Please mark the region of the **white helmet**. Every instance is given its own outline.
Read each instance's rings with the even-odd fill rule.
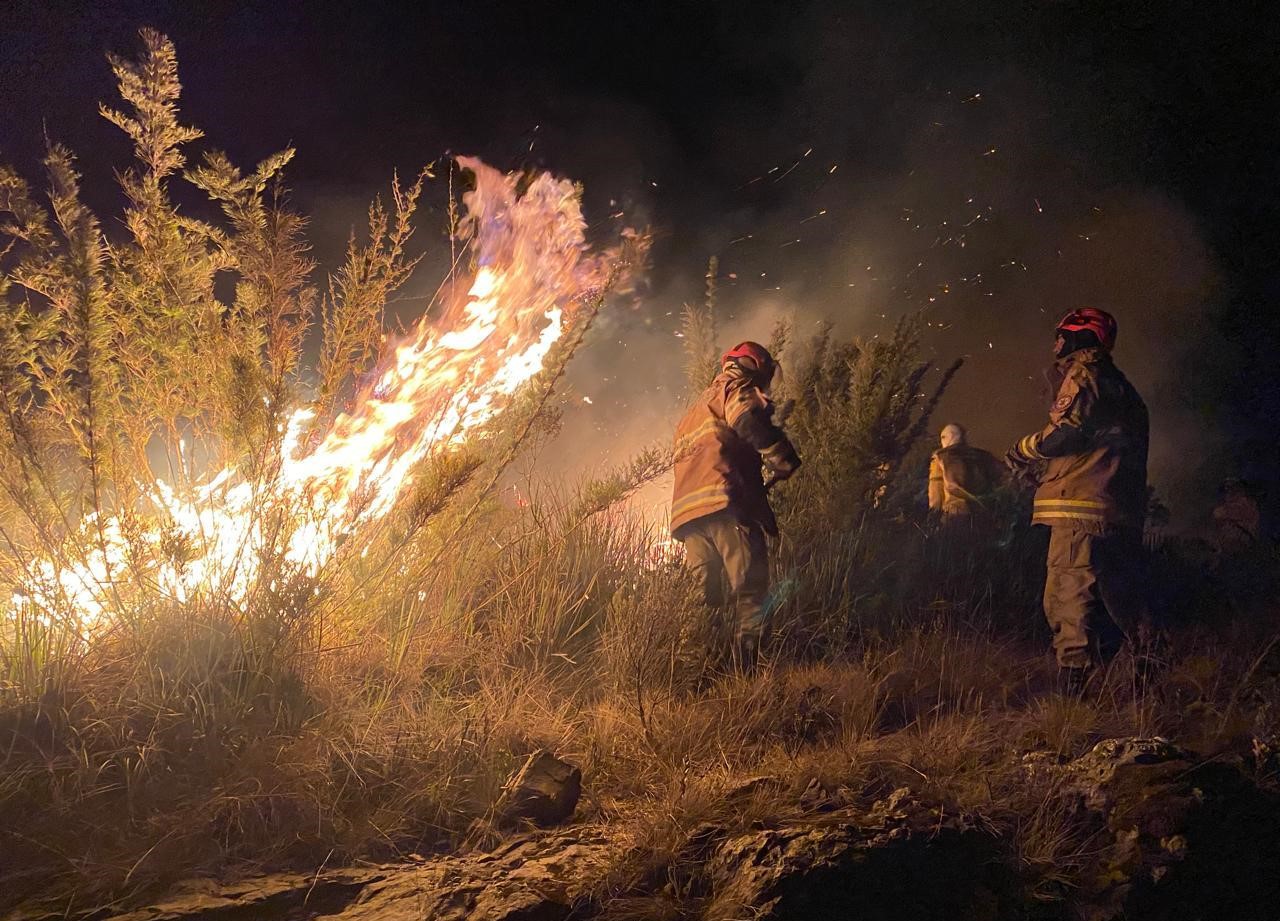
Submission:
[[[949,423],[942,428],[940,435],[940,444],[942,448],[946,448],[956,445],[961,445],[966,443],[966,434],[965,430],[961,425],[954,423]]]

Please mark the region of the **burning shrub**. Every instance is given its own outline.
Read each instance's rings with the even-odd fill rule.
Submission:
[[[459,536],[494,516],[493,486],[547,412],[547,398],[628,259],[640,258],[644,239],[629,233],[622,248],[595,253],[587,246],[577,187],[552,175],[507,176],[474,159],[458,160],[474,178],[454,228],[464,248],[453,277],[415,328],[386,348],[381,318],[387,299],[409,279],[419,259],[409,252],[414,214],[430,170],[370,208],[366,241],[355,241],[322,298],[311,284],[304,220],[290,209],[281,174],[294,151],[275,153],[246,174],[217,151],[186,172],[187,149],[202,133],[180,122],[176,53],[167,38],[146,30],[138,60],[111,59],[124,105],[101,113],[132,139],[136,165],[122,173],[125,236],[110,240],[83,202],[71,153],[55,145],[46,160],[50,189],[46,207],[14,171],[0,168],[0,582],[9,601],[0,612],[4,750],[22,752],[33,738],[43,771],[21,762],[0,797],[0,812],[17,828],[61,814],[68,833],[107,825],[121,795],[137,823],[185,811],[164,789],[241,788],[245,753],[323,724],[332,740],[349,738],[347,722],[326,712],[336,674],[349,664],[363,677],[360,695],[375,709],[423,686],[403,669],[421,663],[421,626],[454,604],[471,628],[510,640],[480,590],[520,578],[494,561],[487,542],[459,542]],[[221,217],[205,221],[178,211],[169,186],[181,179],[203,192]],[[226,851],[237,828],[279,831],[296,810],[280,807],[269,820],[217,822]],[[606,545],[567,535],[587,580],[610,561],[586,554]],[[304,343],[320,310],[315,391],[308,397]],[[549,618],[574,609],[566,597],[542,596]],[[540,561],[556,560],[542,548],[529,555],[537,575],[551,582]],[[500,522],[492,526],[519,547],[527,539]],[[573,647],[558,643],[534,657],[567,656]],[[436,622],[428,631],[459,641],[459,632]]]

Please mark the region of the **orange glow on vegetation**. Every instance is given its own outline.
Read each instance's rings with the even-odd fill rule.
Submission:
[[[181,491],[156,478],[144,526],[117,517],[83,520],[75,562],[36,559],[27,566],[28,577],[13,596],[15,606],[39,618],[66,618],[71,610],[81,630],[91,630],[110,620],[120,585],[144,580],[173,600],[186,603],[203,596],[239,601],[258,579],[264,558],[283,558],[293,571],[315,575],[333,556],[343,539],[389,513],[413,481],[415,468],[435,451],[459,443],[502,410],[512,396],[542,369],[546,358],[572,322],[573,312],[606,284],[614,261],[609,254],[588,253],[578,195],[572,183],[543,173],[518,191],[519,176],[503,174],[471,158],[458,160],[477,177],[474,190],[463,196],[475,270],[464,297],[444,305],[443,317],[422,320],[381,363],[353,406],[318,433],[313,409],[295,410],[282,433],[279,454],[266,477],[247,481],[234,467],[220,470],[192,489]],[[288,516],[289,526],[282,530],[272,525],[278,511]],[[179,555],[164,548],[184,547]]]

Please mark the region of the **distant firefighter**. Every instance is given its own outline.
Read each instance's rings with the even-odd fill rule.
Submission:
[[[1237,478],[1229,478],[1220,485],[1218,501],[1213,510],[1213,517],[1215,533],[1215,544],[1219,552],[1226,554],[1236,553],[1250,549],[1257,544],[1261,535],[1261,513],[1255,490],[1246,482]]]
[[[735,614],[735,658],[741,667],[753,666],[766,630],[769,577],[766,534],[777,535],[776,521],[770,506],[763,469],[768,467],[770,484],[790,477],[801,464],[797,453],[773,418],[774,406],[767,394],[777,365],[767,350],[755,342],[743,342],[723,354],[722,369],[706,390],[702,392],[676,428],[674,486],[671,527],[673,536],[684,543],[687,565],[701,576],[706,603],[718,607],[730,600]],[[724,598],[724,583],[727,579],[731,598]]]
[[[1118,329],[1113,316],[1101,310],[1085,307],[1071,312],[1057,325],[1053,371],[1058,384],[1046,427],[1021,439],[1005,458],[1016,474],[1030,474],[1038,483],[1033,502],[1033,523],[1051,527],[1043,606],[1054,637],[1054,648],[1067,691],[1081,690],[1089,668],[1111,658],[1127,635],[1133,637],[1145,612],[1141,540],[1147,500],[1148,412],[1142,399],[1110,357]]]
[[[933,454],[929,471],[928,493],[929,509],[942,515],[945,520],[963,520],[983,512],[986,499],[1001,483],[1004,477],[1004,469],[991,453],[968,444],[965,428],[955,423],[949,423],[941,429],[939,449]]]

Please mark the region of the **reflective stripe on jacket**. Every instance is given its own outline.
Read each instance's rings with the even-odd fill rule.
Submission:
[[[697,399],[675,429],[674,491],[671,518],[672,534],[679,538],[683,527],[698,518],[728,509],[745,522],[758,522],[769,534],[777,534],[776,521],[768,502],[762,471],[764,463],[777,470],[793,469],[799,462],[790,443],[770,421],[772,405],[765,394],[737,367],[728,365]],[[742,432],[753,438],[763,438],[760,448],[753,447]]]
[[[1033,523],[1047,525],[1141,528],[1145,520],[1147,497],[1148,414],[1144,401],[1102,348],[1089,348],[1072,353],[1054,364],[1061,379],[1046,428],[1020,439],[1017,452],[1044,465],[1033,503]]]

